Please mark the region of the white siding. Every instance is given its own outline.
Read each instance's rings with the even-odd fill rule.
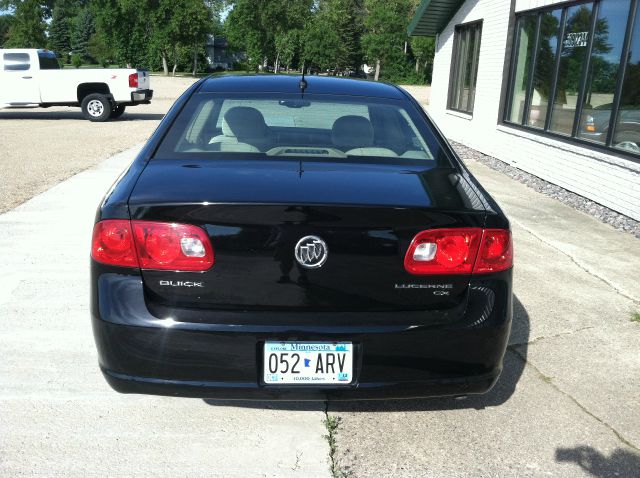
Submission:
[[[430,106],[428,110],[447,137],[514,165],[521,169],[586,197],[640,221],[640,163],[623,159],[584,147],[555,140],[500,124],[499,115],[503,71],[507,42],[510,0],[467,0],[437,38]],[[455,25],[479,20],[483,21],[474,112],[472,117],[449,111],[446,108]],[[516,0],[515,9],[521,11],[562,2],[546,0]]]

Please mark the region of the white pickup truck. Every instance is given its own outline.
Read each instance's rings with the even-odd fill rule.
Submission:
[[[25,107],[80,106],[86,118],[92,121],[101,122],[121,116],[126,107],[149,103],[154,92],[150,89],[150,79],[147,71],[131,69],[61,69],[54,52],[38,49],[0,49],[0,108]]]

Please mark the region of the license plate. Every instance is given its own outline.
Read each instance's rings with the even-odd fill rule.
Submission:
[[[265,384],[323,384],[348,384],[352,383],[353,344],[349,342],[265,342],[264,351],[264,364],[263,375]]]

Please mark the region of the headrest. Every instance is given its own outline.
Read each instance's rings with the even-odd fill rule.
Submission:
[[[332,141],[335,146],[349,149],[363,147],[368,147],[373,145],[373,128],[369,120],[361,116],[351,115],[338,118],[334,123],[332,127]]]
[[[267,131],[267,127],[261,112],[254,108],[239,106],[230,108],[225,114],[222,123],[222,131],[225,136],[240,138],[255,137],[262,137],[266,135]]]

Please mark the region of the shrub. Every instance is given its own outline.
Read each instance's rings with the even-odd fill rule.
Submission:
[[[80,68],[82,66],[83,62],[83,60],[81,56],[77,54],[75,54],[71,56],[71,61],[72,65],[76,68]]]

